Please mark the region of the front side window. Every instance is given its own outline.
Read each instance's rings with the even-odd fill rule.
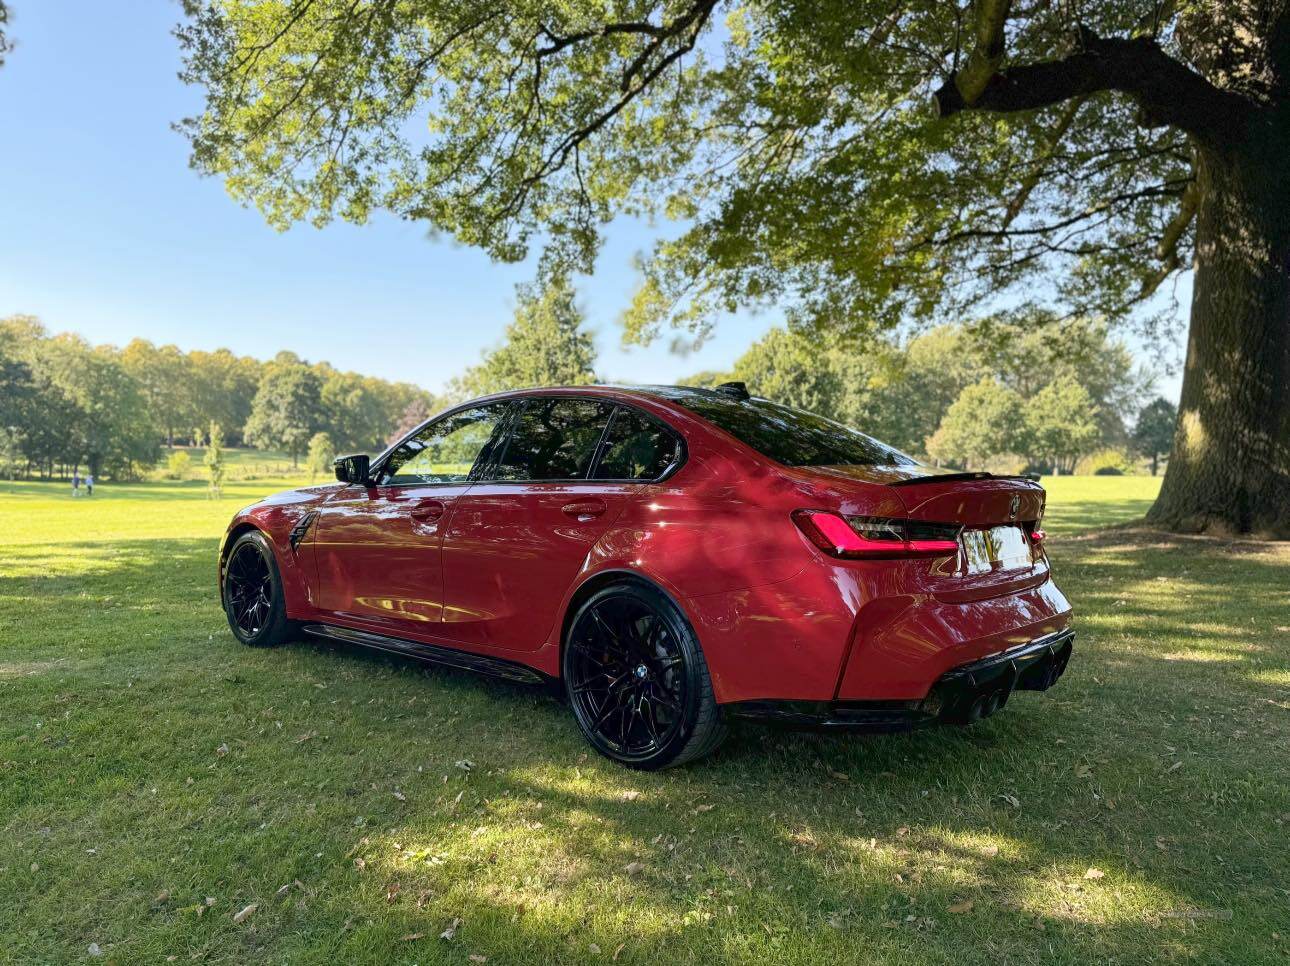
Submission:
[[[602,401],[574,398],[536,398],[527,400],[513,422],[509,436],[493,474],[494,479],[508,481],[572,480],[586,478],[612,407]]]
[[[752,448],[780,463],[790,466],[866,465],[913,466],[918,462],[905,454],[862,433],[823,417],[777,404],[764,399],[739,400],[715,394],[694,393],[676,401]]]
[[[663,475],[679,456],[680,442],[675,436],[649,417],[632,409],[618,408],[607,432],[603,452],[593,477],[603,480],[654,480]]]
[[[398,446],[385,463],[379,482],[386,484],[445,483],[466,482],[475,463],[485,449],[506,412],[506,404],[498,403],[464,410],[447,416],[430,424]]]

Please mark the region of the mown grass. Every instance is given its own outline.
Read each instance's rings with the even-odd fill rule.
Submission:
[[[234,642],[215,601],[213,550],[228,515],[274,485],[235,482],[221,501],[207,501],[201,483],[100,487],[92,501],[44,484],[0,484],[0,960],[18,962],[83,961],[92,942],[111,961],[241,962],[611,962],[904,963],[1283,962],[1290,951],[1290,547],[1169,537],[1123,524],[1142,514],[1156,483],[1135,477],[1049,480],[1051,549],[1062,584],[1077,606],[1080,637],[1072,669],[1052,693],[1018,696],[1004,713],[972,729],[847,739],[742,728],[715,758],[683,770],[640,776],[589,755],[564,707],[543,693],[308,642],[264,652]]]

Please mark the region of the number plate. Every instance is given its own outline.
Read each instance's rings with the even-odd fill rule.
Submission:
[[[979,529],[968,529],[963,531],[961,541],[966,575],[1031,567],[1033,561],[1030,543],[1023,529],[1018,526],[1011,525]]]

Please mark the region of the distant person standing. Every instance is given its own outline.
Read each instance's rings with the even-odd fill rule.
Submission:
[[[85,479],[86,490],[88,496],[92,497],[93,493],[94,481],[93,475],[87,472]]]
[[[74,470],[72,482],[72,493],[73,497],[78,497],[80,494],[80,477],[78,471]]]

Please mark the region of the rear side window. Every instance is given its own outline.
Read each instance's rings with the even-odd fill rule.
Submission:
[[[700,395],[695,393],[676,400],[680,404],[769,458],[788,466],[865,465],[917,465],[917,461],[903,453],[855,430],[820,416],[760,399],[742,400],[715,395]]]
[[[680,443],[676,437],[650,418],[634,410],[620,407],[616,410],[605,439],[605,444],[594,478],[605,480],[653,480],[661,476],[678,459]]]
[[[585,479],[612,408],[609,404],[595,400],[571,398],[545,399],[528,399],[513,421],[508,440],[492,475],[497,480],[526,481]]]

